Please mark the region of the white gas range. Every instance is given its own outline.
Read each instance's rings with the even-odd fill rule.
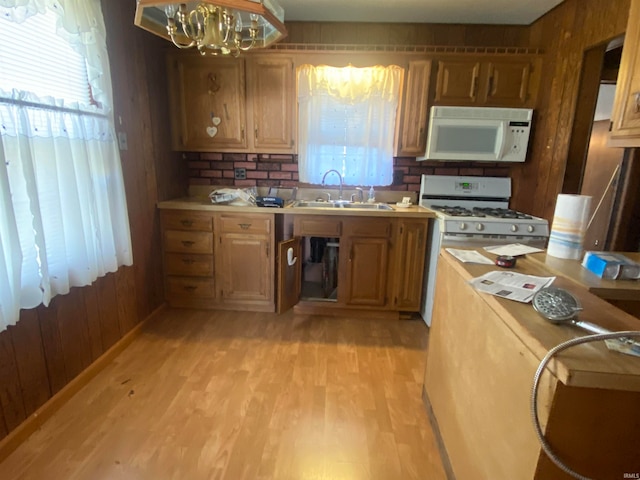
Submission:
[[[487,246],[503,244],[520,243],[545,248],[549,234],[549,226],[547,220],[509,209],[509,201],[511,194],[511,179],[499,177],[445,176],[422,175],[419,205],[433,209],[436,213],[437,219],[432,225],[429,237],[428,254],[426,265],[422,313],[424,321],[430,326],[433,305],[437,262],[441,247]]]

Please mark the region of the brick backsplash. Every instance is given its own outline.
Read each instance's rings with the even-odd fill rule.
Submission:
[[[297,163],[297,155],[274,154],[210,153],[184,152],[183,157],[188,164],[190,185],[207,185],[244,187],[257,186],[282,186],[286,187],[305,186],[299,182]],[[509,168],[501,164],[481,162],[448,162],[418,161],[413,157],[394,157],[394,183],[387,187],[375,187],[381,190],[408,191],[419,192],[421,175],[425,174],[434,175],[504,176],[509,176]],[[246,168],[246,180],[236,180],[233,173],[235,168]]]

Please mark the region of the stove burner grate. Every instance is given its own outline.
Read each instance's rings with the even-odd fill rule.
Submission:
[[[435,205],[431,205],[431,209],[439,211],[445,213],[446,215],[460,217],[462,216],[467,217],[484,217],[486,216],[483,212],[478,211],[474,208],[473,210],[463,207],[459,206],[449,206]]]
[[[514,210],[502,208],[494,208],[474,207],[474,211],[482,214],[485,216],[508,219],[532,219],[532,216]]]

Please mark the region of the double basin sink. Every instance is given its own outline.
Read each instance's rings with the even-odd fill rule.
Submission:
[[[364,203],[337,201],[311,201],[299,200],[290,205],[294,208],[340,208],[349,209],[372,210],[393,210],[393,208],[387,204],[381,203]]]

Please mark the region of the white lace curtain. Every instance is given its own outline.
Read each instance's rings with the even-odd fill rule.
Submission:
[[[351,66],[342,68],[336,67],[304,65],[298,69],[299,141],[300,149],[298,158],[300,182],[320,184],[324,173],[331,169],[339,170],[346,185],[391,185],[393,178],[393,147],[396,119],[403,69],[397,66],[356,68]],[[326,177],[326,184],[335,184],[339,181],[335,174]]]
[[[19,90],[22,85],[0,91],[0,331],[17,322],[20,308],[32,308],[42,303],[47,305],[54,295],[68,293],[71,287],[88,285],[100,276],[116,271],[119,266],[132,264],[131,243],[123,179],[113,121],[111,84],[106,44],[106,33],[99,0],[0,0],[0,36],[8,22],[22,23],[32,16],[53,12],[57,20],[57,34],[85,59],[91,99],[85,104]]]

